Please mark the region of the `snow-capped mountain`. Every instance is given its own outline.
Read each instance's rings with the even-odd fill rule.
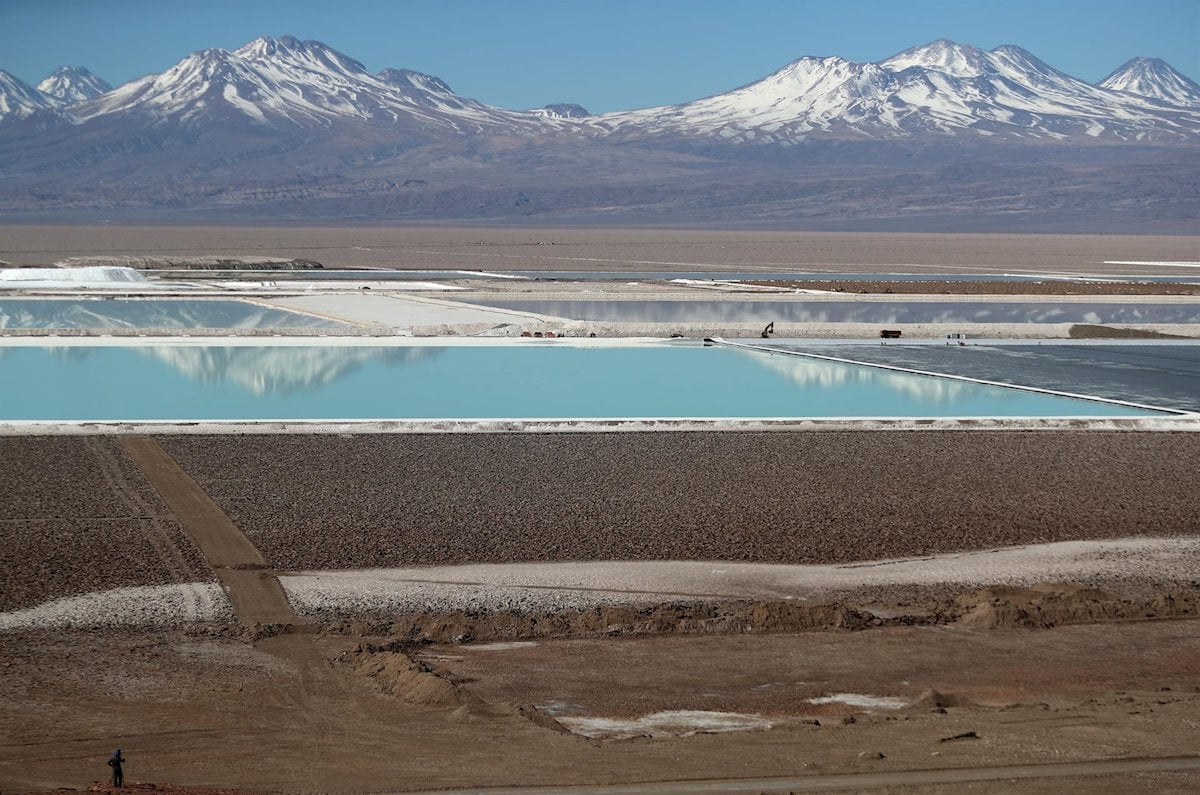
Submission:
[[[591,115],[585,108],[577,104],[571,103],[553,103],[542,107],[531,110],[530,113],[544,118],[561,119],[583,118]]]
[[[4,70],[0,68],[0,122],[7,120],[24,119],[39,111],[53,109],[59,104],[54,98],[45,94]]]
[[[106,213],[197,212],[213,217],[466,219],[504,217],[598,220],[790,219],[919,218],[956,229],[960,218],[988,216],[1003,229],[1017,217],[1044,231],[1063,218],[1097,228],[1141,229],[1139,219],[1194,232],[1200,171],[1200,112],[1193,83],[1164,64],[1137,58],[1097,86],[1069,76],[1014,45],[986,51],[942,39],[869,64],[835,57],[804,57],[747,86],[683,104],[595,115],[566,102],[524,111],[503,109],[459,95],[438,77],[398,67],[374,73],[352,58],[316,41],[263,37],[235,50],[211,49],[193,53],[168,69],[71,105],[0,71],[0,212],[56,213],[65,208]]]
[[[1180,73],[1164,61],[1157,58],[1137,57],[1127,62],[1098,84],[1105,89],[1128,92],[1182,106],[1200,106],[1200,85]]]
[[[191,54],[169,69],[69,106],[68,118],[74,123],[134,120],[140,128],[197,130],[211,124],[293,133],[300,129],[350,126],[427,142],[445,135],[538,135],[563,132],[624,141],[676,137],[714,139],[727,143],[794,143],[813,138],[896,140],[928,135],[1023,140],[1100,139],[1126,141],[1162,141],[1200,136],[1200,106],[1182,101],[1196,85],[1161,62],[1137,58],[1098,87],[1054,69],[1019,47],[1004,45],[989,52],[943,39],[907,50],[879,63],[858,63],[838,57],[803,57],[761,80],[735,90],[675,106],[592,115],[578,105],[556,104],[529,111],[509,111],[458,95],[440,78],[405,69],[386,69],[374,75],[359,62],[317,41],[261,37],[234,51],[211,49]],[[7,115],[23,115],[103,87],[89,72],[62,69],[41,84],[52,96],[26,87]]]
[[[1200,110],[1171,109],[1142,97],[1088,84],[1051,67],[1019,47],[1004,45],[989,52],[941,39],[877,63],[858,63],[837,57],[803,57],[762,80],[735,90],[681,105],[601,115],[594,123],[623,137],[649,133],[716,137],[731,142],[793,142],[816,136],[858,139],[902,139],[925,134],[1059,140],[1081,136],[1131,141],[1179,139],[1200,136]]]
[[[267,129],[327,128],[343,122],[384,126],[400,131],[422,130],[428,133],[481,133],[490,129],[528,126],[537,120],[532,115],[496,108],[457,95],[439,78],[407,70],[388,69],[373,75],[361,63],[321,43],[287,36],[277,39],[261,37],[234,51],[210,49],[194,53],[164,72],[127,83],[95,99],[72,108],[72,115],[79,124],[103,117],[137,116],[154,125],[176,124],[186,127],[202,127],[205,123],[239,121]]]
[[[62,105],[70,105],[91,99],[111,90],[112,86],[83,67],[62,66],[38,83],[37,88],[42,93],[58,100]]]

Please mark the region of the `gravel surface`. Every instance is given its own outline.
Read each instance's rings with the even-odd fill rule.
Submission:
[[[1200,468],[1200,435],[1126,432],[828,432],[814,433],[704,432],[680,433],[331,436],[164,437],[160,441],[277,568],[299,570],[528,561],[657,560],[718,560],[784,563],[839,563],[1066,540],[1197,535],[1200,499],[1194,480]]]
[[[141,475],[135,464],[125,456],[116,440],[99,438],[89,439],[49,436],[30,438],[0,437],[0,520],[17,519],[50,519],[80,517],[124,517],[167,514],[166,509],[153,488]]]
[[[51,599],[126,586],[159,585],[214,581],[212,571],[115,439],[91,437],[1,437],[0,442],[0,590],[0,612],[31,607]]]

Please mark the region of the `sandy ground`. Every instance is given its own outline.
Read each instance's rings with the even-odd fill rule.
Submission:
[[[356,639],[330,637],[316,642],[327,667],[310,668],[279,652],[289,638],[268,638],[253,646],[213,632],[49,632],[0,636],[6,675],[0,679],[0,777],[8,791],[87,786],[107,773],[102,762],[117,744],[125,751],[127,780],[278,791],[390,791],[513,784],[593,784],[688,779],[823,775],[1193,754],[1200,737],[1197,621],[1127,625],[1116,645],[1109,626],[983,631],[913,627],[851,633],[554,642],[513,648],[429,647],[422,654],[453,684],[438,703],[413,703],[397,693],[386,668],[356,664]],[[774,729],[591,742],[553,729],[548,711],[626,723],[664,710],[757,715]],[[1125,791],[1142,779],[1120,776],[1096,779],[1074,777],[1057,781],[1056,792]],[[807,700],[844,695],[890,696],[915,704],[911,709],[881,709]],[[1193,771],[1152,779],[1186,791],[1200,783]],[[973,792],[1010,792],[1012,783],[1001,780],[975,785]],[[930,687],[943,695],[917,700]]]
[[[313,259],[329,267],[375,267],[413,269],[552,270],[676,271],[746,269],[887,272],[1023,272],[1120,273],[1180,275],[1182,269],[1152,265],[1105,264],[1109,262],[1200,262],[1200,244],[1195,237],[1096,235],[980,235],[811,233],[630,229],[535,229],[440,227],[335,227],[11,226],[0,227],[0,258],[15,265],[50,264],[65,257],[90,254],[149,256],[240,256],[252,254]]]
[[[88,439],[21,440],[5,475],[29,513],[70,514],[129,505],[97,484],[85,491],[69,487],[115,471],[158,512],[165,507],[214,566],[238,613],[240,627],[219,621],[145,630],[98,621],[90,629],[8,628],[0,637],[0,789],[20,791],[85,786],[102,778],[111,748],[124,749],[129,781],[282,791],[385,791],[520,784],[613,784],[615,793],[645,780],[686,792],[686,780],[711,779],[720,791],[741,791],[727,779],[755,777],[754,791],[785,791],[821,775],[848,774],[864,787],[890,771],[908,771],[905,781],[935,783],[948,773],[981,778],[976,791],[1005,791],[1011,776],[988,765],[1047,764],[1020,775],[1052,776],[1063,793],[1148,782],[1185,791],[1200,784],[1193,752],[1200,737],[1199,592],[1193,583],[1195,534],[1185,524],[1162,543],[1145,539],[871,565],[799,570],[802,577],[854,582],[855,603],[798,599],[797,569],[776,568],[771,601],[674,598],[645,609],[471,611],[378,622],[339,612],[309,624],[268,588],[279,562],[246,542],[268,539],[262,528],[239,527],[263,503],[301,550],[306,540],[271,493],[322,519],[321,543],[337,557],[380,556],[393,544],[372,525],[411,499],[465,528],[467,512],[488,507],[487,534],[441,532],[428,548],[510,557],[547,542],[541,535],[495,533],[514,506],[564,487],[546,472],[582,473],[608,495],[586,531],[563,527],[589,543],[606,542],[625,512],[651,490],[708,512],[751,482],[729,478],[728,456],[752,456],[779,481],[798,441],[807,467],[832,454],[844,466],[869,453],[853,435],[712,434],[629,437],[639,457],[668,456],[675,474],[671,489],[644,474],[635,481],[607,475],[602,466],[630,466],[621,444],[599,450],[553,437],[315,437],[289,437],[162,439],[182,470],[151,440],[99,441],[108,467],[96,467]],[[1051,505],[1036,496],[1048,484],[1072,494],[1071,473],[1086,472],[1089,484],[1113,471],[1094,513],[1077,513],[1075,531],[1102,535],[1101,514],[1161,529],[1174,511],[1197,515],[1178,473],[1196,469],[1188,434],[971,434],[948,444],[937,434],[907,434],[888,440],[896,453],[962,490],[955,450],[998,454],[991,467],[1023,459],[1036,484],[1011,479],[970,498],[1010,516],[1033,505],[1039,525],[1053,526]],[[982,565],[1002,577],[1099,576],[1105,590],[1076,583],[968,590],[927,585],[955,572],[974,582]],[[833,557],[862,545],[847,529],[896,509],[867,503],[840,514],[840,536],[817,553]],[[422,489],[464,479],[474,489],[498,491],[498,501],[453,505]],[[757,574],[741,564],[709,564],[702,578],[685,569],[675,582],[720,577],[744,595]],[[642,558],[660,555],[665,516],[651,509],[640,532]],[[635,586],[662,571],[599,568],[591,582]],[[88,562],[47,557],[29,571],[88,570]],[[1071,461],[1050,475],[1039,470],[1039,450]],[[1120,512],[1142,490],[1172,506],[1151,516],[1149,497]],[[980,543],[966,534],[943,533],[943,542],[974,550]],[[742,502],[733,518],[754,520],[760,507]],[[938,538],[908,527],[910,548]],[[509,485],[478,480],[484,470],[516,479]],[[564,585],[552,567],[541,569],[542,585]],[[37,475],[57,465],[48,493]],[[568,588],[588,587],[569,566]],[[698,499],[693,489],[718,489],[712,500]],[[459,581],[482,576],[478,568],[458,571]],[[519,566],[500,579],[526,576]]]

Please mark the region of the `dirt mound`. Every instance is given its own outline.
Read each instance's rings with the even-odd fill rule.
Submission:
[[[125,783],[121,789],[114,788],[107,784],[95,782],[85,790],[91,793],[111,793],[111,795],[120,795],[124,793],[135,792],[141,795],[234,795],[249,791],[233,789],[218,789],[203,787],[194,787],[146,782],[133,782]],[[53,792],[61,792],[61,789]]]
[[[994,587],[950,597],[930,596],[884,610],[841,602],[815,604],[754,600],[683,602],[636,606],[612,606],[544,611],[492,610],[403,613],[331,622],[324,627],[335,634],[394,638],[407,647],[433,643],[460,644],[469,642],[654,635],[692,635],[824,631],[857,631],[869,628],[957,623],[974,628],[1045,628],[1070,624],[1176,618],[1200,616],[1200,583],[1167,590],[1132,590],[1118,595],[1076,584],[1047,584],[1029,588]]]
[[[1047,628],[1059,625],[1089,623],[1116,620],[1162,619],[1197,615],[1200,611],[1200,592],[1197,588],[1176,590],[1140,597],[1118,597],[1101,590],[1073,584],[1047,584],[1029,588],[1001,587],[985,589],[958,597],[954,606],[950,606],[949,613],[956,606],[960,611],[958,623],[977,628]]]
[[[1185,338],[1184,335],[1169,334],[1145,329],[1134,329],[1099,325],[1081,324],[1076,324],[1071,326],[1069,333],[1070,338],[1077,339],[1136,339]]]
[[[331,624],[331,630],[343,634],[391,636],[412,644],[435,643],[464,643],[476,640],[511,640],[545,638],[675,634],[699,635],[778,631],[855,630],[878,625],[923,623],[925,619],[906,615],[885,620],[840,603],[805,605],[790,602],[747,601],[670,603],[648,606],[610,606],[552,611],[462,611],[398,614],[376,622],[356,621]]]
[[[944,709],[950,707],[966,707],[977,706],[977,704],[969,699],[952,694],[947,694],[931,689],[923,692],[918,698],[908,705],[909,709],[919,710],[938,709]]]
[[[369,644],[360,644],[349,656],[350,667],[359,674],[373,679],[383,691],[405,703],[420,705],[458,706],[464,703],[462,693],[447,675],[441,675],[430,665],[412,660],[404,651],[403,645],[393,642],[380,646]]]
[[[90,267],[120,267],[141,270],[309,270],[324,268],[321,263],[307,259],[260,256],[239,256],[231,257],[209,256],[112,256],[90,255],[68,257],[55,262],[56,267],[64,269],[76,269]]]

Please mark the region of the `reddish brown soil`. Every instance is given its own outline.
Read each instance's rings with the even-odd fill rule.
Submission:
[[[470,646],[431,646],[416,655],[468,683],[462,687],[484,699],[536,704],[560,701],[582,706],[581,714],[634,716],[677,709],[747,712],[768,715],[842,715],[867,711],[844,704],[813,705],[806,700],[835,693],[856,693],[916,700],[928,690],[983,705],[1033,704],[1076,705],[1102,692],[1115,701],[1117,691],[1159,692],[1163,701],[1187,701],[1200,711],[1200,620],[1122,625],[1120,645],[1112,643],[1113,626],[1096,624],[1041,631],[971,631],[941,627],[883,628],[864,632],[791,635],[552,640],[502,651],[472,651]]]
[[[902,628],[853,633],[556,642],[508,651],[437,649],[437,666],[457,673],[464,704],[412,704],[348,661],[354,639],[319,639],[317,647],[327,663],[316,669],[276,650],[273,637],[251,647],[221,634],[165,632],[47,632],[0,636],[0,778],[8,791],[84,788],[107,773],[103,760],[118,745],[125,752],[129,781],[172,782],[206,790],[347,791],[570,784],[866,772],[1193,754],[1200,737],[1200,647],[1195,622],[1155,622],[1136,625],[980,632],[934,628]],[[562,734],[524,716],[519,708],[552,701],[577,704],[589,715],[629,716],[664,707],[714,708],[820,720],[771,731],[597,743]],[[889,713],[815,707],[803,699],[830,693],[918,696],[925,687],[984,706],[921,707]],[[1195,785],[1200,779],[1193,773],[1169,775],[1166,780]],[[997,782],[974,791],[1003,792],[1012,783]],[[942,738],[972,732],[972,741],[943,743]],[[1057,791],[1078,791],[1081,782],[1065,780]],[[856,711],[853,724],[839,719]]]

